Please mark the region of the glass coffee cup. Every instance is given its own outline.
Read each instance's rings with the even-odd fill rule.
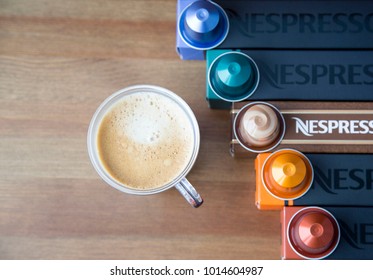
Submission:
[[[162,192],[174,186],[193,207],[198,207],[203,203],[203,199],[185,177],[193,167],[198,154],[200,142],[200,135],[197,120],[187,103],[174,93],[164,88],[150,85],[136,85],[119,90],[107,98],[98,108],[93,116],[88,130],[87,141],[89,157],[95,169],[102,179],[111,186],[125,193],[139,195],[148,195]]]

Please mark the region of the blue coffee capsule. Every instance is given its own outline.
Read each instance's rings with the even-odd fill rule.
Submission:
[[[259,83],[259,71],[257,66],[253,59],[251,59],[248,55],[234,51],[225,53],[217,57],[212,63],[208,72],[208,82],[214,93],[222,99],[229,102],[236,102],[244,100],[253,94]]]
[[[192,48],[202,50],[212,49],[222,43],[228,34],[229,26],[229,22],[228,17],[224,10],[218,5],[210,1],[200,0],[192,3],[183,10],[178,21],[178,27],[180,36],[185,43]]]

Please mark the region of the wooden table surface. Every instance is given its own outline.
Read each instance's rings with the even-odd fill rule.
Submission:
[[[260,212],[254,205],[255,182],[253,158],[233,159],[229,153],[230,120],[228,111],[209,110],[205,97],[205,63],[201,61],[181,61],[175,50],[176,0],[110,0],[106,1],[92,0],[0,0],[0,259],[280,259],[280,212]],[[86,141],[87,128],[94,111],[107,96],[121,88],[136,84],[153,84],[168,88],[183,98],[192,108],[200,125],[201,145],[197,162],[188,177],[205,199],[204,205],[194,210],[174,188],[160,194],[143,197],[127,195],[112,188],[102,181],[92,167],[87,154]]]

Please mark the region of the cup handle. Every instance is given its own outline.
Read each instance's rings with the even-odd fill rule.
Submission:
[[[183,178],[179,183],[175,185],[176,188],[183,196],[189,203],[191,205],[196,208],[203,204],[203,200],[202,198],[196,190],[189,182],[186,178]]]

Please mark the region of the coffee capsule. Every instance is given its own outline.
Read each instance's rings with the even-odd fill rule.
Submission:
[[[276,147],[281,141],[285,132],[285,122],[280,112],[273,106],[264,102],[253,102],[245,106],[238,112],[234,121],[234,133],[236,138],[241,145],[241,146],[250,151],[255,152],[263,152],[268,151]]]
[[[289,243],[293,250],[301,257],[309,259],[321,259],[326,257],[332,253],[338,245],[340,237],[340,232],[338,222],[331,213],[324,209],[317,207],[307,207],[297,212],[290,221],[288,226],[287,235]]]
[[[307,157],[302,153],[295,150],[287,149],[279,150],[271,154],[267,159],[263,165],[261,175],[264,186],[270,194],[279,199],[286,200],[299,198],[309,190],[313,181],[313,168]]]
[[[219,56],[212,62],[208,71],[208,83],[215,94],[222,99],[229,102],[238,102],[246,99],[254,93],[259,83],[259,71],[255,62],[247,55],[241,52],[232,51],[223,54]]]
[[[189,46],[194,49],[203,50],[211,49],[222,43],[228,34],[229,26],[229,20],[224,10],[218,5],[210,1],[203,1],[199,0],[192,3],[183,10],[178,21],[178,25],[179,33],[183,41]]]

